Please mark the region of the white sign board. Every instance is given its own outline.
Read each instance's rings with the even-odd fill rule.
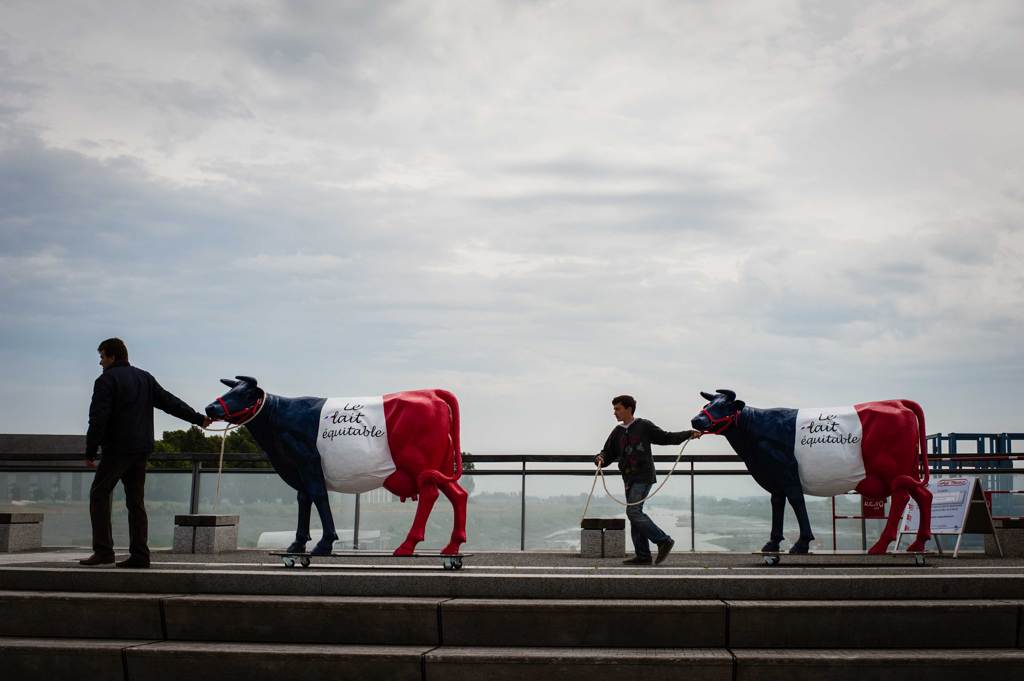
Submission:
[[[1001,556],[1002,550],[995,532],[990,511],[986,503],[980,481],[975,477],[959,477],[955,478],[933,478],[929,481],[928,488],[932,495],[931,535],[953,535],[957,537],[954,553],[955,558],[958,554],[963,533],[993,534]],[[911,499],[904,510],[896,540],[897,548],[902,534],[916,533],[920,523],[920,511],[916,503]]]

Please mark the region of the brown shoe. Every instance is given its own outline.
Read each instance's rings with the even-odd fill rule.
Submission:
[[[150,562],[148,559],[132,556],[125,560],[116,563],[116,568],[143,569],[150,568]]]
[[[114,555],[106,556],[101,556],[94,553],[88,558],[79,560],[79,564],[83,566],[95,566],[99,565],[112,564],[116,561]]]

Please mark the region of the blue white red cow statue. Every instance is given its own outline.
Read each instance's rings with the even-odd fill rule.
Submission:
[[[311,554],[328,555],[337,536],[327,494],[328,490],[358,494],[382,486],[402,499],[419,500],[411,530],[393,555],[410,555],[424,538],[426,521],[440,492],[454,505],[454,525],[450,541],[441,554],[457,554],[465,540],[467,493],[457,482],[462,473],[458,403],[454,394],[441,389],[411,391],[357,398],[284,397],[264,392],[253,377],[237,376],[236,380],[220,379],[231,389],[205,408],[210,418],[245,424],[282,479],[298,492],[299,513],[295,541],[287,551],[302,552],[310,539],[309,528],[311,505],[316,505],[324,535]]]
[[[718,390],[716,394],[700,393],[709,402],[692,421],[692,426],[703,433],[722,434],[745,464],[755,481],[771,494],[772,524],[770,539],[762,551],[778,552],[782,534],[785,503],[788,499],[800,525],[800,536],[789,553],[807,553],[812,534],[803,495],[830,496],[855,491],[869,498],[893,497],[887,522],[878,541],[869,549],[868,554],[884,554],[897,535],[897,528],[909,498],[915,499],[921,515],[918,533],[907,552],[923,552],[930,535],[932,495],[927,488],[928,470],[923,409],[911,400],[876,401],[835,408],[794,409],[788,408],[759,409],[747,406],[730,390]]]

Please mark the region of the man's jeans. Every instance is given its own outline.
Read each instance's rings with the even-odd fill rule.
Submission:
[[[644,559],[651,559],[651,552],[649,542],[660,544],[671,539],[667,534],[656,525],[650,517],[643,512],[643,503],[627,506],[626,515],[630,522],[632,540],[637,557]],[[645,498],[649,493],[653,485],[646,483],[632,483],[626,487],[626,500],[631,503]]]

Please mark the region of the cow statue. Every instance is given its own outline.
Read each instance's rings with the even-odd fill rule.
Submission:
[[[923,552],[930,533],[932,495],[927,488],[928,476],[924,413],[918,404],[909,400],[885,400],[835,408],[794,409],[786,408],[760,409],[746,406],[732,390],[721,389],[714,394],[700,392],[709,403],[692,420],[693,428],[703,433],[724,435],[758,484],[771,494],[772,524],[770,539],[761,551],[778,552],[782,535],[785,504],[788,499],[799,523],[800,536],[790,549],[791,554],[807,553],[813,538],[803,495],[830,496],[855,491],[870,498],[892,498],[889,514],[880,538],[867,552],[872,555],[884,554],[897,535],[897,528],[909,498],[916,500],[921,516],[916,539],[906,551]]]
[[[299,510],[295,542],[286,550],[301,553],[310,539],[309,528],[311,506],[316,505],[324,533],[312,555],[329,555],[337,536],[327,492],[362,493],[382,486],[397,496],[419,500],[411,530],[393,555],[411,555],[424,536],[426,521],[440,491],[453,503],[454,525],[449,544],[440,553],[447,555],[457,554],[465,540],[467,493],[457,482],[462,473],[458,403],[454,394],[441,389],[407,391],[379,396],[350,398],[284,397],[265,392],[252,377],[236,376],[236,380],[220,379],[230,390],[206,407],[208,417],[238,424],[244,423],[281,478],[296,491]]]

